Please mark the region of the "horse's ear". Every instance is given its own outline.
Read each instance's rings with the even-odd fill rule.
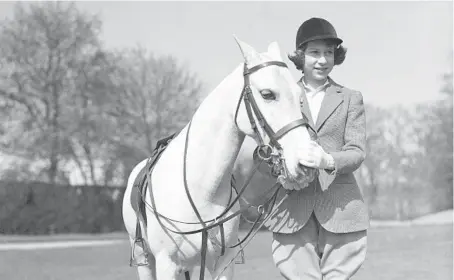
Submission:
[[[251,46],[244,42],[240,40],[234,35],[233,35],[235,40],[237,43],[241,51],[243,56],[246,63],[247,64],[252,64],[259,60],[259,53]]]
[[[268,47],[268,53],[275,59],[282,60],[282,58],[280,48],[277,42],[272,42]]]

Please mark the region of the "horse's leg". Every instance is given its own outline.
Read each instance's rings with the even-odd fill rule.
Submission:
[[[157,280],[156,275],[156,264],[154,256],[151,254],[149,254],[148,259],[148,265],[140,266],[137,267],[137,271],[138,277],[139,280]]]
[[[231,280],[233,279],[234,271],[234,264],[230,264],[220,275],[215,278],[215,280]]]
[[[156,270],[156,279],[159,280],[180,280],[184,279],[184,272],[179,269],[177,264],[173,261],[172,261],[170,257],[164,253],[159,253],[159,254],[155,256],[156,266],[155,264]]]
[[[227,249],[224,255],[220,257],[216,265],[215,271],[213,273],[213,279],[218,280],[231,280],[233,279],[234,271],[234,267],[235,261],[232,261],[232,260],[237,252],[237,250],[235,249],[229,249],[231,248]]]

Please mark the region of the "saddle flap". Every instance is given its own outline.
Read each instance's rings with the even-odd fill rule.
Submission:
[[[151,156],[148,160],[146,164],[140,171],[136,177],[131,192],[131,204],[133,209],[139,218],[143,220],[146,225],[147,220],[145,213],[145,203],[142,197],[151,183],[147,181],[148,173],[152,172],[152,171],[158,160],[171,141],[176,137],[176,133],[175,133],[158,141],[156,146]]]

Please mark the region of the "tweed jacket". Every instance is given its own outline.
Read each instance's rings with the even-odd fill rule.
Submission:
[[[330,232],[339,233],[353,232],[367,229],[369,225],[368,211],[353,173],[365,159],[366,134],[365,113],[362,94],[337,84],[330,79],[330,83],[326,89],[325,95],[315,125],[312,119],[309,106],[300,79],[298,83],[302,88],[301,108],[302,112],[309,120],[310,125],[317,133],[317,141],[327,153],[331,154],[335,163],[334,171],[319,170],[319,176],[305,189],[291,192],[289,197],[282,203],[274,216],[264,225],[274,232],[289,233],[295,232],[302,228],[313,213],[322,226]],[[310,132],[311,136],[315,137],[314,133]]]

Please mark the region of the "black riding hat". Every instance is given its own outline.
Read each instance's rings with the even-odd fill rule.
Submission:
[[[322,18],[312,18],[302,23],[297,32],[296,41],[296,49],[300,48],[304,44],[311,41],[321,39],[331,39],[339,45],[344,41],[342,39],[338,38],[337,34],[333,25],[326,20]]]

